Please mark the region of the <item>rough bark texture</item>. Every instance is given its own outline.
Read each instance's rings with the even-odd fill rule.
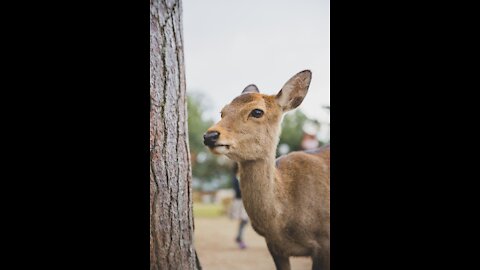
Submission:
[[[183,49],[182,24],[182,13],[180,0],[171,1],[165,0],[150,0],[150,161],[150,269],[200,269],[193,244],[193,227],[191,181],[191,173],[187,126],[186,95]]]

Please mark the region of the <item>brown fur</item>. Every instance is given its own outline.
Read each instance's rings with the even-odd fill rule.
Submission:
[[[222,119],[207,131],[219,132],[218,146],[209,148],[213,153],[222,154],[239,163],[240,183],[245,208],[251,220],[253,228],[265,238],[277,269],[290,269],[289,256],[311,256],[313,261],[313,269],[330,270],[330,148],[326,147],[316,152],[293,152],[283,157],[275,162],[275,152],[279,137],[282,114],[299,106],[306,95],[311,78],[311,71],[303,71],[292,77],[277,95],[265,95],[254,92],[245,92],[222,109]],[[255,118],[249,114],[256,108],[265,112],[261,118]]]

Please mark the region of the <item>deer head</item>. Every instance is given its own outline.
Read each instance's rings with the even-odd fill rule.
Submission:
[[[204,144],[209,147],[210,151],[215,154],[223,154],[235,161],[255,160],[276,155],[275,150],[279,140],[280,124],[284,113],[298,107],[306,96],[311,79],[311,72],[307,69],[291,77],[276,95],[269,95],[261,94],[256,86],[252,84],[247,86],[239,96],[221,110],[221,120],[213,126],[208,129],[204,136]]]

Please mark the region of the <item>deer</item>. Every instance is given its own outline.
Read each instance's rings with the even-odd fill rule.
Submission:
[[[235,98],[221,110],[221,119],[204,133],[204,143],[214,155],[224,155],[239,165],[240,187],[245,209],[251,221],[252,228],[264,238],[277,270],[290,270],[289,257],[294,256],[312,257],[312,269],[330,270],[330,146],[326,145],[318,149],[307,151],[295,151],[276,159],[276,150],[279,140],[283,115],[299,106],[307,94],[312,76],[311,70],[304,70],[291,77],[276,95],[261,94],[256,84],[250,84]]]

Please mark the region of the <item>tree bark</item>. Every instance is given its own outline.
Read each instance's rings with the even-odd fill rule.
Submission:
[[[180,0],[150,0],[150,7],[150,175],[150,269],[201,269],[193,245],[193,222],[191,180],[191,170],[188,141],[186,99],[182,28],[182,12]]]

